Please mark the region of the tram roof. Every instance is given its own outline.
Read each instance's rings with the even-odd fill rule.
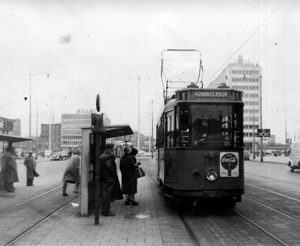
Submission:
[[[19,136],[4,134],[0,134],[0,141],[6,141],[14,143],[14,142],[18,142],[31,141],[35,139],[31,138],[27,138]]]

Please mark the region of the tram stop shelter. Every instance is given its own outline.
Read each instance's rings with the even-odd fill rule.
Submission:
[[[6,134],[0,134],[0,142],[2,149],[0,153],[4,153],[4,149],[13,147],[13,143],[19,142],[32,141],[33,141],[33,138],[27,138],[19,136],[12,135]],[[1,168],[2,164],[1,163],[0,170],[0,190],[2,190],[4,186],[3,178],[3,174],[1,170]],[[0,158],[2,155],[3,154],[0,154]]]
[[[90,205],[94,202],[95,196],[94,188],[95,184],[95,163],[91,163],[91,144],[93,144],[92,135],[92,131],[90,127],[88,128],[82,128],[82,146],[81,169],[81,207],[80,205],[81,211],[80,210],[81,216],[87,216],[88,214],[89,205]],[[101,136],[101,142],[103,143],[107,139],[121,136],[132,135],[133,131],[129,125],[111,125],[105,126],[105,130]]]

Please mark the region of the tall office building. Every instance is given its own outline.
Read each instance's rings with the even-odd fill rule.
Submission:
[[[41,132],[38,143],[38,148],[40,149],[47,150],[51,149],[52,151],[56,151],[61,150],[61,124],[59,123],[55,123],[57,124],[51,124],[51,138],[49,138],[50,131],[49,126],[49,124],[41,124]]]
[[[239,55],[237,61],[228,65],[222,72],[207,88],[217,88],[221,83],[226,83],[230,88],[240,90],[244,92],[243,96],[244,106],[244,139],[245,149],[253,150],[254,142],[255,144],[255,150],[257,152],[260,139],[256,137],[256,133],[260,126],[260,100],[261,82],[262,68],[257,64],[250,63],[249,61],[244,61],[242,55]]]
[[[81,146],[82,140],[82,128],[89,127],[91,127],[91,113],[95,113],[95,111],[93,110],[77,110],[77,112],[73,114],[62,114],[61,127],[61,148],[64,149],[69,149],[73,148],[77,146]],[[106,114],[104,114],[104,125],[110,125],[111,123]]]

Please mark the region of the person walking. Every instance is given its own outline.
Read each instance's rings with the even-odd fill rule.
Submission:
[[[125,205],[129,207],[130,204],[134,206],[138,204],[135,199],[135,195],[137,192],[137,178],[135,174],[135,170],[137,167],[135,155],[139,152],[134,148],[132,149],[128,146],[127,145],[124,149],[124,153],[126,153],[121,157],[120,164],[120,168],[122,175],[122,191],[126,198]]]
[[[116,162],[115,161],[115,157],[113,153],[114,144],[106,144],[104,153],[100,156],[100,182],[101,188],[102,214],[104,216],[115,216],[115,214],[110,211],[110,203],[115,201],[116,200],[122,200],[123,196],[121,191],[120,184],[118,179]]]
[[[29,151],[29,155],[25,158],[24,163],[25,167],[26,165],[27,182],[27,186],[33,186],[33,182],[35,175],[34,175],[36,167],[36,162],[34,157],[32,156],[33,152],[31,151]]]
[[[74,193],[79,193],[80,177],[80,162],[81,150],[78,148],[74,150],[74,153],[68,161],[68,165],[65,171],[63,178],[63,182],[62,195],[64,196],[68,196],[68,194],[66,192],[68,183],[75,183],[75,186]]]
[[[17,170],[17,166],[15,158],[15,152],[14,148],[7,148],[6,151],[1,158],[1,169],[3,173],[4,182],[5,188],[7,192],[14,192],[15,189],[13,185],[14,182],[19,182]]]

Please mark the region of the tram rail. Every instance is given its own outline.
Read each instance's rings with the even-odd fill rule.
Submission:
[[[0,245],[11,245],[45,221],[50,218],[57,213],[66,206],[73,201],[78,198],[79,195],[74,195],[61,199],[61,185],[42,193],[36,196],[6,208],[2,209],[0,212],[1,228],[1,232]]]
[[[6,242],[5,246],[9,246],[16,242],[30,232],[49,219],[63,209],[70,203],[75,200],[80,196],[78,195],[74,197],[71,200],[67,201],[64,205],[52,212],[40,221],[29,228],[7,243]]]

